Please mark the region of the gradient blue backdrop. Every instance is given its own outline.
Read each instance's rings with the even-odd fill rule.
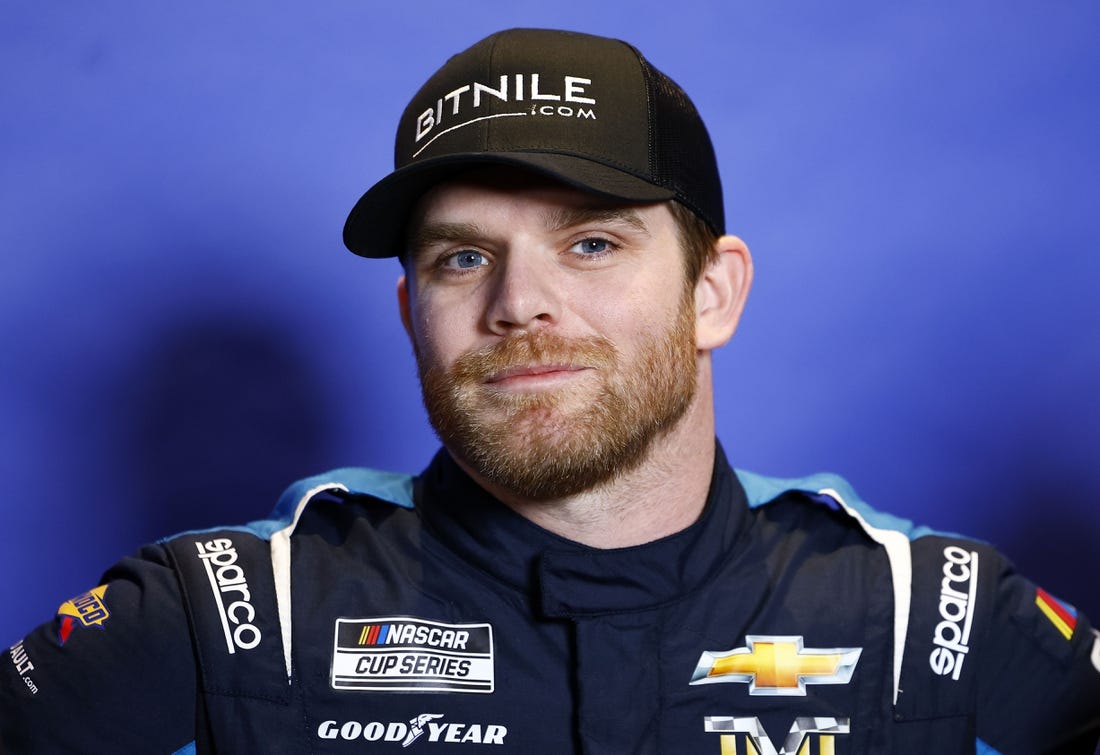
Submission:
[[[692,94],[711,128],[725,178],[728,224],[756,253],[757,283],[739,334],[717,357],[719,432],[736,465],[779,476],[838,470],[878,508],[995,541],[1046,587],[1096,616],[1100,424],[1097,230],[1099,7],[1095,2],[827,3],[351,2],[202,2],[172,5],[110,2],[3,3],[0,36],[0,465],[4,483],[0,537],[0,643],[53,616],[59,602],[94,585],[103,568],[142,543],[179,530],[261,517],[292,478],[353,463],[415,472],[434,450],[393,297],[397,263],[363,261],[344,251],[339,235],[346,212],[361,192],[389,169],[395,121],[413,90],[449,55],[497,28],[519,25],[564,27],[628,38]]]

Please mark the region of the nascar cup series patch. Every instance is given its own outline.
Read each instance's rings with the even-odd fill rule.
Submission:
[[[494,690],[494,669],[492,627],[488,624],[448,624],[410,617],[336,619],[331,676],[332,689],[364,691],[424,691],[490,693]]]

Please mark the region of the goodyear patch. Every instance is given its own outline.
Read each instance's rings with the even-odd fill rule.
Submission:
[[[59,642],[63,645],[67,642],[74,630],[79,627],[88,628],[93,627],[102,630],[105,622],[109,619],[110,613],[104,601],[108,586],[101,585],[63,603],[58,609],[57,616],[59,620],[58,627]]]
[[[332,689],[366,691],[425,691],[491,693],[494,688],[494,661],[492,627],[488,624],[448,624],[410,617],[379,618],[336,619],[331,681]]]

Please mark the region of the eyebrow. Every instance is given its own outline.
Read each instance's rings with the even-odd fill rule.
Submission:
[[[413,254],[431,245],[446,243],[458,243],[482,237],[484,233],[480,227],[473,223],[432,223],[419,225],[414,231],[410,233],[406,241],[406,249]]]
[[[552,231],[559,231],[582,225],[612,223],[625,224],[640,232],[648,234],[649,229],[638,213],[630,207],[581,207],[557,209],[547,213],[546,222],[547,228]]]

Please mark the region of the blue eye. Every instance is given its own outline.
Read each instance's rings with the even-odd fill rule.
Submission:
[[[487,264],[487,261],[482,253],[475,250],[463,250],[449,256],[445,262],[445,266],[463,269],[470,269]]]
[[[598,237],[590,237],[577,242],[574,246],[582,255],[597,255],[602,254],[611,250],[612,244],[609,240]]]

